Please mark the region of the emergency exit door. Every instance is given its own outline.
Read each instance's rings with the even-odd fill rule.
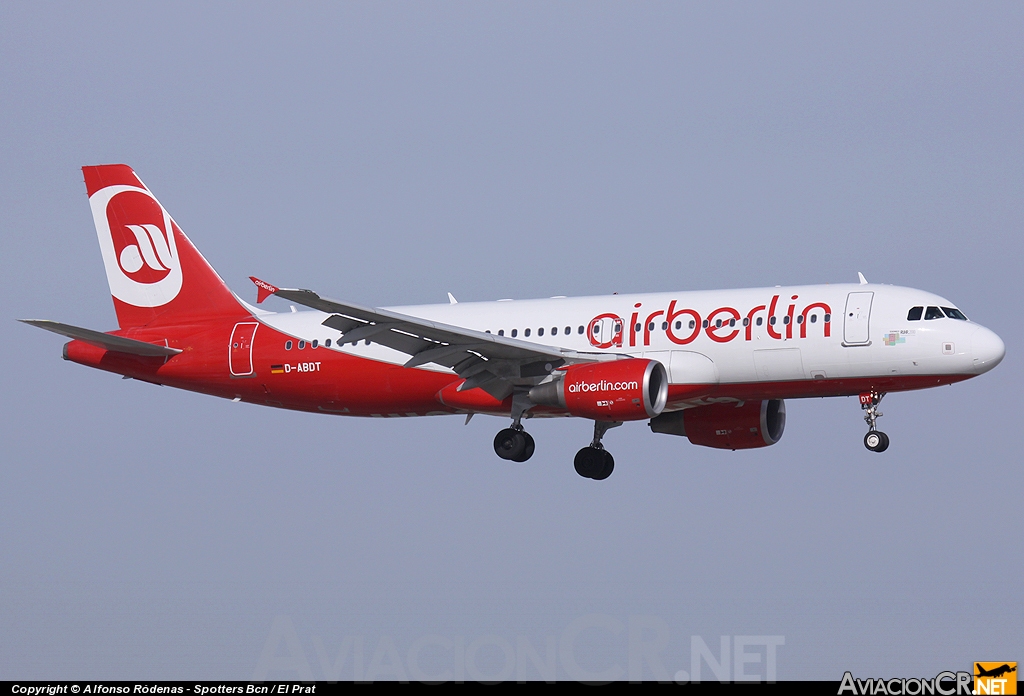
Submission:
[[[844,318],[844,345],[850,346],[861,345],[866,345],[870,343],[870,329],[869,324],[871,307],[873,299],[873,292],[851,292],[848,296]]]

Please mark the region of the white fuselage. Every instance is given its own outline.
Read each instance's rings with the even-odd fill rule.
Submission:
[[[956,308],[951,302],[931,293],[909,288],[875,284],[841,284],[768,288],[481,302],[393,307],[394,311],[443,323],[582,352],[612,353],[653,358],[665,364],[672,384],[747,384],[880,377],[907,377],[937,375],[976,375],[991,369],[1001,360],[1005,348],[996,334],[977,324],[943,315],[925,319],[928,308]],[[355,356],[397,364],[405,363],[407,355],[373,343],[339,344],[340,333],[321,324],[328,315],[317,311],[270,313],[254,309],[260,320],[294,338]],[[913,307],[922,307],[922,319],[907,319]],[[448,371],[434,364],[424,368]]]

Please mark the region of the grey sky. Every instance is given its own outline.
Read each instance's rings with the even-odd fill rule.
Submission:
[[[417,639],[529,641],[539,649],[589,616],[611,617],[623,630],[589,626],[574,644],[582,668],[628,667],[628,623],[663,622],[671,634],[661,657],[669,673],[690,669],[690,636],[702,636],[717,656],[720,635],[780,635],[778,678],[839,679],[847,668],[859,676],[929,676],[978,661],[1024,658],[1020,494],[1024,488],[1019,313],[1024,205],[1024,8],[1017,4],[364,4],[276,5],[2,3],[0,7],[0,269],[10,296],[0,315],[0,678],[250,678],[275,626],[292,627],[314,677],[324,676],[319,644],[334,658],[347,635],[364,640],[366,661],[389,638],[403,659]],[[617,471],[600,485],[576,476],[571,457],[591,436],[586,421],[532,422],[538,453],[525,465],[502,462],[490,448],[500,419],[433,418],[383,422],[288,413],[144,385],[60,361],[60,339],[14,322],[15,317],[49,318],[104,330],[116,327],[79,166],[111,162],[130,163],[235,291],[254,298],[248,274],[371,305],[530,297],[853,281],[857,277],[933,290],[1003,337],[1008,357],[994,372],[957,386],[887,397],[882,424],[893,444],[882,457],[863,449],[861,412],[853,398],[789,402],[786,436],[774,448],[736,453],[707,450],[632,423],[607,435]],[[451,655],[436,645],[422,651],[424,668],[451,669]],[[502,663],[494,642],[477,654],[482,670]]]

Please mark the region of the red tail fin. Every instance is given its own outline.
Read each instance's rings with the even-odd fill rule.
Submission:
[[[151,325],[181,324],[218,316],[235,316],[247,314],[215,271],[192,244],[153,195],[127,164],[82,167],[102,255],[119,323],[121,329]]]

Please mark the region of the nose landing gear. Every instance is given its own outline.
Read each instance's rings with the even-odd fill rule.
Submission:
[[[877,392],[870,392],[859,395],[861,406],[865,413],[864,419],[870,429],[864,439],[864,445],[869,451],[880,453],[885,451],[889,445],[889,439],[886,434],[876,429],[876,420],[883,415],[877,408],[884,395]]]
[[[886,450],[889,445],[889,438],[885,433],[878,431],[869,431],[865,436],[864,441],[865,447],[871,451],[880,453]]]
[[[581,476],[595,480],[603,480],[609,477],[614,469],[614,459],[609,452],[605,450],[601,441],[608,429],[622,425],[622,422],[595,421],[594,432],[594,438],[590,446],[582,448],[575,457],[574,464],[577,473]]]

